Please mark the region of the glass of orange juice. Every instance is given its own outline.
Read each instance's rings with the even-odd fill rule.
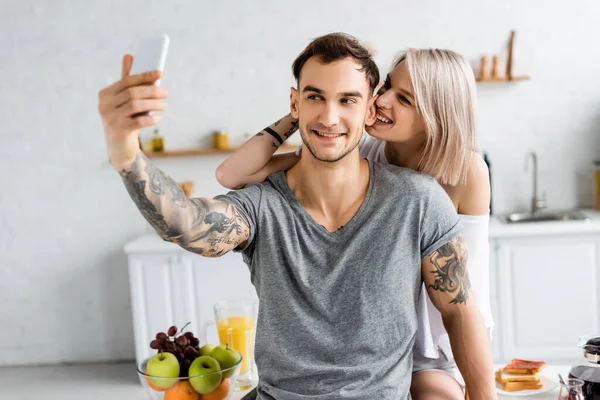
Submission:
[[[243,358],[241,367],[236,384],[236,390],[246,390],[254,386],[257,381],[256,367],[254,361],[254,342],[256,329],[256,323],[258,308],[258,301],[254,299],[241,299],[235,300],[222,301],[215,303],[213,307],[216,321],[211,321],[204,324],[203,335],[204,343],[207,343],[207,331],[209,326],[216,325],[219,339],[219,344],[229,346],[240,352]]]

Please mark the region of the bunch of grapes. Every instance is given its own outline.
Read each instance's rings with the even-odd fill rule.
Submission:
[[[171,326],[166,333],[162,332],[157,333],[155,339],[151,341],[150,346],[153,350],[158,350],[159,353],[164,352],[172,353],[178,359],[180,366],[180,377],[188,376],[188,370],[193,360],[200,356],[199,348],[200,340],[194,336],[192,332],[181,333],[190,323],[188,322],[178,333],[177,326]]]

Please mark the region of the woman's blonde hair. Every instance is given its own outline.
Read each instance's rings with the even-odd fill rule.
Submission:
[[[394,63],[394,69],[404,60],[412,82],[417,110],[424,121],[427,138],[423,154],[416,169],[432,176],[441,183],[453,186],[465,183],[475,143],[475,118],[476,90],[473,70],[463,56],[453,51],[440,49],[409,49],[399,55]]]

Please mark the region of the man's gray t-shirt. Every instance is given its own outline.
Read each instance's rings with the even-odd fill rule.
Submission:
[[[403,168],[369,162],[370,180],[367,196],[355,216],[337,232],[329,232],[312,218],[294,197],[283,172],[273,174],[263,183],[251,185],[216,198],[232,202],[249,222],[250,238],[242,252],[260,301],[255,346],[255,357],[259,375],[258,398],[272,400],[409,399],[412,364],[412,351],[417,325],[417,303],[422,284],[421,259],[452,239],[458,233],[456,212],[446,193],[431,177]]]

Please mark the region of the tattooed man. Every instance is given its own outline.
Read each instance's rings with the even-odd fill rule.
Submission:
[[[464,249],[457,234],[458,217],[448,196],[432,178],[407,169],[373,163],[360,158],[357,146],[366,123],[372,123],[375,117],[373,92],[379,81],[379,71],[367,50],[346,34],[330,34],[313,40],[292,65],[298,88],[291,89],[290,108],[292,117],[297,121],[305,148],[298,163],[292,169],[272,175],[264,182],[212,198],[187,199],[174,181],[149,161],[138,148],[138,129],[156,124],[164,107],[165,88],[148,85],[160,77],[158,72],[129,76],[131,57],[124,57],[122,79],[99,93],[99,110],[104,124],[111,163],[119,171],[133,201],[161,237],[201,256],[218,257],[231,250],[241,252],[260,300],[255,353],[260,378],[256,398],[272,400],[409,399],[413,346],[417,322],[416,306],[423,282],[443,318],[451,339],[453,351],[472,400],[495,398],[491,358],[487,336],[471,296]],[[280,142],[286,128],[280,124],[263,131]]]

